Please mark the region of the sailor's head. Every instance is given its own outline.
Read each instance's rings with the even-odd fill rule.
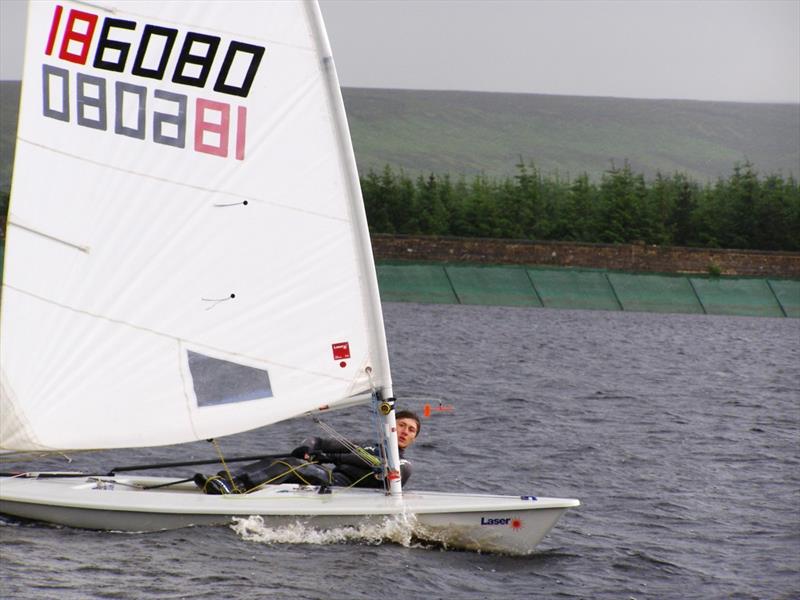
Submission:
[[[411,445],[419,433],[421,428],[421,423],[419,418],[414,412],[404,410],[396,412],[395,417],[399,448],[404,449]]]

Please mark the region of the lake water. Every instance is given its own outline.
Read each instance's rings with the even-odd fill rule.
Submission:
[[[226,527],[189,529],[151,534],[93,532],[0,520],[0,596],[7,598],[243,598],[374,599],[397,595],[402,598],[798,598],[800,590],[800,320],[408,304],[384,305],[396,392],[403,406],[421,410],[425,398],[440,399],[456,409],[424,420],[420,439],[408,455],[414,462],[413,488],[579,497],[584,505],[568,512],[531,557],[514,557],[428,548],[382,531],[343,541],[309,531],[261,530],[246,536]],[[226,454],[278,452],[294,447],[307,433],[320,434],[313,422],[301,419],[221,441]],[[211,457],[213,450],[204,443],[189,446],[76,456],[72,465],[50,460],[48,467],[94,470],[143,461]],[[366,408],[331,414],[328,422],[359,440],[370,429],[356,424]]]

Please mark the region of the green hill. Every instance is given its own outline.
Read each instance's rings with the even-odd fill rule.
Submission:
[[[628,99],[518,94],[345,88],[343,92],[357,160],[362,173],[388,164],[412,174],[429,172],[471,175],[477,173],[501,177],[513,174],[518,161],[534,162],[543,173],[573,178],[584,172],[595,178],[614,162],[618,167],[627,161],[634,172],[646,174],[682,172],[701,183],[729,176],[735,163],[751,162],[759,172],[798,176],[800,172],[800,105]],[[9,189],[20,82],[0,81],[0,191]]]
[[[9,191],[16,135],[20,85],[19,81],[0,81],[0,193]]]
[[[573,177],[585,172],[594,178],[609,168],[612,161],[619,167],[627,160],[633,171],[650,176],[678,171],[702,183],[729,176],[735,163],[751,162],[762,173],[800,174],[800,105],[628,99],[492,93],[366,89],[344,89],[344,95],[357,159],[361,172],[388,164],[413,172],[458,173],[484,173],[491,176],[512,175],[521,156],[525,163],[533,161],[542,172]]]

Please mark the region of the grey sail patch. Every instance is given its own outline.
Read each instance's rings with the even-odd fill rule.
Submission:
[[[189,369],[198,406],[201,407],[240,402],[265,398],[273,396],[268,371],[213,357],[191,351],[187,351]]]

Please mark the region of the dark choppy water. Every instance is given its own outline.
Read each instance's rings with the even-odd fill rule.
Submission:
[[[302,544],[247,541],[229,528],[202,528],[152,534],[112,534],[0,521],[0,596],[6,598],[383,598],[395,593],[405,598],[798,598],[800,590],[800,320],[566,311],[515,308],[388,304],[385,311],[397,395],[439,397],[456,406],[454,414],[426,419],[421,440],[411,454],[415,462],[414,488],[579,497],[584,506],[568,512],[534,555],[522,558],[435,550],[386,542],[376,545],[366,541],[334,544],[306,535]],[[223,441],[227,453],[277,452],[292,447],[314,425],[299,420]],[[90,469],[143,460],[205,456],[211,451],[200,444],[166,453],[164,449],[79,457],[77,467]],[[350,424],[362,409],[330,418],[340,429],[367,432]]]

